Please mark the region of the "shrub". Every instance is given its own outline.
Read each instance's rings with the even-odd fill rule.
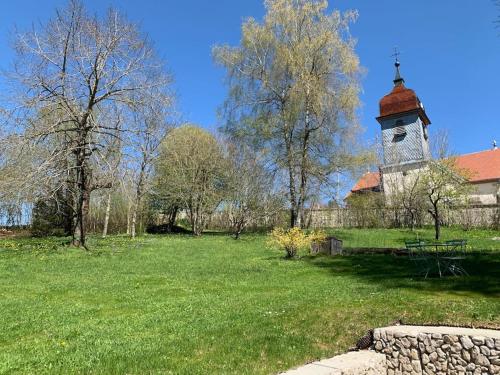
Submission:
[[[71,231],[71,214],[66,203],[62,203],[56,199],[51,198],[44,200],[39,200],[34,204],[32,212],[32,218],[31,234],[35,237],[58,236],[67,236]]]
[[[312,243],[325,240],[326,234],[321,231],[314,231],[307,233],[299,228],[293,226],[293,228],[286,230],[279,228],[274,229],[271,233],[268,241],[268,245],[273,248],[278,248],[282,250],[285,250],[287,258],[292,258],[296,256],[298,251],[302,249],[306,249],[310,250]]]

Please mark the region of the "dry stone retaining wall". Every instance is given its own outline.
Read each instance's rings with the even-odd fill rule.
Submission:
[[[445,327],[399,326],[380,328],[374,330],[374,347],[376,351],[385,354],[387,359],[387,375],[420,375],[424,374],[441,375],[495,375],[500,374],[500,331],[492,330]]]

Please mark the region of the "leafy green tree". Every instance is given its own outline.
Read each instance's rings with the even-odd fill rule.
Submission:
[[[251,18],[245,21],[242,27],[242,37],[239,47],[217,46],[212,50],[216,61],[226,69],[229,94],[223,112],[226,120],[223,130],[232,137],[238,138],[262,150],[274,167],[280,172],[287,190],[291,215],[291,226],[303,226],[305,221],[304,207],[311,193],[332,184],[331,178],[334,173],[358,163],[359,159],[353,156],[356,135],[359,129],[356,119],[355,112],[359,104],[359,60],[354,50],[354,42],[349,33],[349,26],[356,18],[356,11],[327,13],[328,1],[302,0],[266,0],[265,4],[267,12],[262,23]]]
[[[220,204],[225,195],[228,164],[221,145],[213,135],[197,126],[191,125],[185,125],[171,131],[160,146],[160,154],[156,163],[155,194],[172,202],[179,202],[182,209],[187,210],[190,223],[194,235],[201,235],[209,217]]]
[[[384,226],[386,224],[383,216],[385,204],[383,194],[379,192],[364,192],[352,194],[346,199],[347,206],[349,209],[349,214],[352,221],[351,224],[357,227],[368,228],[375,228]]]
[[[449,207],[455,205],[463,205],[466,201],[470,192],[470,184],[468,184],[468,172],[457,168],[453,157],[436,161],[429,162],[426,168],[421,171],[418,183],[420,192],[425,199],[427,210],[433,218],[435,231],[435,239],[439,240],[441,231],[442,213],[444,207]]]

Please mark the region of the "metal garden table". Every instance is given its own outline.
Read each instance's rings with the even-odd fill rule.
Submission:
[[[427,242],[418,240],[416,241],[406,241],[406,247],[409,252],[410,259],[418,266],[419,270],[426,278],[433,269],[437,270],[441,278],[445,272],[449,272],[455,276],[464,275],[468,275],[461,262],[466,258],[466,250],[467,240],[454,240],[443,242]]]

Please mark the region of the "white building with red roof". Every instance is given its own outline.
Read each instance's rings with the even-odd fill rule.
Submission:
[[[351,190],[351,194],[367,192],[384,192],[385,196],[389,199],[394,189],[404,189],[406,181],[424,168],[431,159],[428,131],[428,127],[431,123],[421,102],[413,90],[406,88],[399,71],[400,63],[396,61],[396,74],[393,90],[380,100],[380,116],[376,118],[382,128],[383,164],[378,171],[365,173],[357,182]],[[454,157],[456,167],[467,172],[469,183],[474,186],[470,198],[473,203],[483,205],[491,205],[500,204],[500,150],[494,144],[493,149]]]

